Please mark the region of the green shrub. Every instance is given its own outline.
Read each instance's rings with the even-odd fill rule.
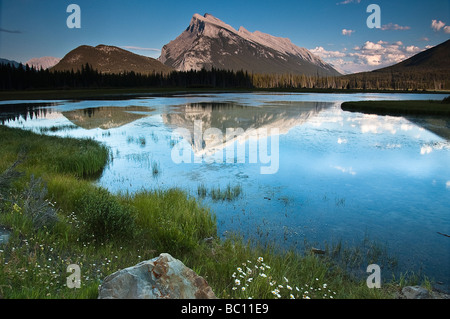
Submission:
[[[80,218],[83,224],[82,231],[82,239],[95,239],[95,241],[100,242],[119,240],[126,240],[133,237],[135,230],[135,219],[133,210],[130,207],[120,203],[117,197],[109,193],[106,189],[101,188],[96,188],[94,191],[90,191],[83,194],[77,205],[80,214]]]

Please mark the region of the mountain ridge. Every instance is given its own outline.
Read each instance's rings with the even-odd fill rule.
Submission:
[[[287,38],[276,37],[259,31],[251,32],[241,26],[238,30],[210,14],[200,15],[194,14],[188,27],[175,39],[171,41],[162,48],[161,55],[157,60],[180,71],[197,70],[204,68],[228,69],[235,71],[242,70],[255,73],[287,73],[313,75],[341,75],[334,68],[306,49],[296,46]]]
[[[61,61],[50,69],[52,71],[75,71],[80,70],[82,66],[88,64],[94,69],[102,73],[113,74],[111,73],[119,74],[127,72],[132,72],[144,74],[161,73],[170,73],[173,69],[152,58],[136,54],[118,47],[101,44],[94,47],[87,45],[82,45],[67,53],[61,60]]]
[[[385,72],[406,70],[413,71],[424,71],[422,70],[432,71],[434,70],[441,71],[443,70],[450,71],[450,64],[448,63],[450,60],[450,39],[446,41],[426,50],[416,54],[411,57],[391,66],[379,69],[372,71],[373,72]]]
[[[52,67],[59,63],[61,59],[59,58],[48,56],[44,56],[46,57],[34,58],[28,60],[25,64],[35,68],[36,69],[44,69],[44,70]]]

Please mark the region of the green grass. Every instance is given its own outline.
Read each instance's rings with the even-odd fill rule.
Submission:
[[[6,169],[8,163],[12,163],[21,152],[26,154],[26,161],[23,165],[28,172],[40,173],[71,174],[80,177],[96,176],[97,174],[101,173],[109,158],[109,151],[107,147],[103,146],[92,140],[84,139],[62,138],[36,134],[31,132],[7,127],[5,126],[0,126],[0,148],[2,151],[0,154],[0,170]]]
[[[232,201],[236,199],[243,194],[242,185],[233,185],[229,184],[224,188],[219,186],[209,189],[203,184],[197,185],[197,193],[200,198],[204,198],[208,196],[214,201]]]
[[[442,101],[427,100],[421,101],[369,101],[347,102],[342,103],[341,108],[345,111],[360,112],[370,114],[407,116],[407,115],[430,116],[450,116],[450,105],[447,98]]]
[[[334,262],[337,253],[346,258],[343,249],[329,249],[330,253],[321,256],[295,251],[284,251],[271,246],[261,246],[257,243],[245,241],[238,237],[218,238],[215,214],[181,190],[175,189],[164,191],[144,191],[134,194],[113,194],[91,182],[89,178],[98,175],[108,162],[108,150],[98,143],[87,140],[64,139],[39,135],[17,129],[0,127],[0,199],[0,225],[6,226],[11,231],[10,242],[0,247],[0,296],[4,298],[97,298],[97,288],[104,278],[114,272],[153,258],[164,252],[170,254],[205,278],[219,298],[271,298],[278,297],[274,292],[273,281],[284,286],[277,291],[280,297],[289,298],[292,291],[287,288],[286,284],[295,289],[295,298],[311,297],[316,298],[329,297],[331,293],[334,298],[391,298],[399,286],[396,282],[384,284],[382,289],[368,289],[363,280],[352,277],[345,268]],[[243,281],[238,286],[235,280],[240,268],[258,264],[259,257],[263,257],[265,277],[258,273],[242,291]],[[70,289],[66,286],[67,266],[74,263],[81,267],[81,289]],[[219,198],[226,198],[240,193],[230,185]],[[36,223],[34,216],[57,216],[52,220]],[[13,167],[21,150],[25,157]],[[407,282],[407,276],[401,278],[403,284]],[[213,237],[212,242],[203,239]]]

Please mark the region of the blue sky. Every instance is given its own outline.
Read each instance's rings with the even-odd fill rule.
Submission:
[[[352,72],[375,69],[398,62],[425,49],[450,39],[450,0],[432,0],[428,1],[408,0],[349,0],[243,1],[179,1],[107,0],[0,0],[0,57],[23,62],[35,57],[52,56],[61,58],[71,50],[82,44],[92,45],[105,44],[128,48],[133,47],[130,51],[155,58],[159,56],[162,46],[177,37],[188,25],[194,13],[210,13],[237,29],[241,26],[252,32],[256,30],[289,39],[295,44],[310,50],[343,71]],[[365,22],[370,14],[366,12],[367,6],[372,3],[380,5],[382,29],[370,29]],[[81,29],[69,29],[65,23],[70,13],[66,12],[67,6],[73,3],[81,7]]]

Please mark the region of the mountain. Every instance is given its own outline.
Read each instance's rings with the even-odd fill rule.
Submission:
[[[61,60],[60,58],[52,57],[42,57],[40,58],[33,58],[27,61],[25,64],[27,64],[31,67],[33,67],[38,70],[42,69],[41,68],[45,70],[46,69],[50,68],[57,64]]]
[[[347,88],[381,89],[418,90],[450,90],[450,64],[447,62],[450,61],[450,40],[436,46],[421,52],[401,62],[394,65],[369,72],[363,72],[343,76],[342,79],[349,83]]]
[[[266,130],[268,136],[273,133],[272,129],[277,128],[279,134],[287,134],[292,128],[303,124],[315,116],[321,111],[330,107],[330,103],[314,102],[304,102],[268,103],[264,105],[253,106],[241,105],[229,102],[219,103],[202,102],[200,103],[192,103],[175,106],[176,112],[170,112],[162,114],[162,119],[165,125],[175,130],[180,128],[185,129],[190,132],[190,137],[195,136],[193,121],[200,121],[202,122],[201,130],[203,135],[209,128],[216,128],[223,133],[230,127],[236,127],[236,121],[238,118],[239,123],[238,127],[242,129],[244,133],[238,135],[239,137],[232,136],[230,140],[227,136],[226,141],[216,136],[210,140],[205,139],[204,143],[195,143],[195,139],[186,139],[191,145],[196,156],[211,155],[218,151],[223,149],[238,140],[242,143],[260,130]]]
[[[112,128],[117,128],[148,116],[153,109],[147,107],[139,106],[115,107],[105,107],[81,109],[63,112],[61,114],[74,124],[85,129],[89,130],[97,128],[105,129],[106,130]]]
[[[115,74],[134,71],[135,73],[150,74],[154,72],[159,73],[168,73],[174,70],[170,67],[165,65],[155,59],[135,54],[126,50],[114,46],[100,45],[95,47],[84,45],[71,51],[57,64],[51,69],[53,71],[78,70],[87,63],[91,65],[93,69],[95,69],[102,73],[117,73]]]
[[[15,61],[6,59],[0,58],[0,64],[9,64],[17,68],[20,64],[20,63]]]
[[[435,72],[450,71],[450,40],[447,41],[415,55],[399,63],[392,66],[380,69],[372,71],[376,73],[397,72]]]
[[[341,75],[334,68],[306,49],[294,45],[289,39],[277,37],[257,31],[251,33],[241,26],[238,30],[209,14],[204,15],[194,14],[188,27],[174,40],[163,47],[159,61],[177,70],[183,71],[215,68],[218,69],[243,70],[255,73],[283,73],[317,75]]]

